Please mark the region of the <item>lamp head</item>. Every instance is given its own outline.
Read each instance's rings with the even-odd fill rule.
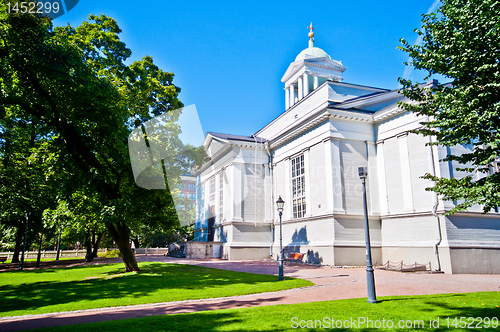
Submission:
[[[280,212],[282,212],[284,207],[285,201],[284,202],[280,195],[277,201],[276,200],[277,210]]]
[[[360,179],[365,179],[367,176],[367,167],[358,167],[358,174]]]

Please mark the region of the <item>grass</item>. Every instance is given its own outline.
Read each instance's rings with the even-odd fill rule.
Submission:
[[[377,304],[367,304],[366,299],[353,299],[310,303],[212,311],[184,314],[156,316],[70,326],[72,332],[103,331],[153,332],[158,331],[292,331],[302,330],[309,331],[334,329],[338,331],[445,331],[449,330],[460,331],[477,331],[480,326],[482,331],[499,331],[500,325],[497,320],[497,327],[491,323],[491,318],[500,316],[500,292],[482,292],[478,293],[410,296],[381,297],[382,302]],[[475,318],[471,327],[460,328],[460,317]],[[68,326],[43,329],[37,331],[68,331]],[[360,317],[373,322],[373,327],[369,323],[359,324]],[[377,322],[384,323],[386,327],[377,328]],[[351,319],[357,322],[355,327],[350,325]],[[484,321],[486,317],[490,319],[489,325]],[[335,328],[331,326],[332,322],[339,325]],[[401,320],[403,328],[397,327]],[[393,328],[389,328],[390,320],[393,324]],[[301,321],[304,328],[300,328]],[[465,320],[466,324],[472,322]]]
[[[157,263],[140,263],[141,272],[123,273],[123,264],[111,264],[22,271],[23,272],[0,272],[0,317],[57,312],[106,307],[152,303],[231,296],[281,290],[312,285],[311,281],[289,278],[284,282],[277,282],[277,276],[228,271],[188,265]]]

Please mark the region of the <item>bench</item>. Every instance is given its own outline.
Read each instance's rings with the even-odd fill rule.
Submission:
[[[2,262],[2,264],[6,262],[8,257],[6,256],[0,256],[0,262]]]
[[[284,262],[299,263],[303,263],[303,261],[302,261],[305,254],[306,253],[298,253],[290,252],[289,257],[287,258],[283,258]]]

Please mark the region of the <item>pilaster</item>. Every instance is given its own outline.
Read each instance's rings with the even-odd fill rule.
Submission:
[[[377,144],[376,148],[377,158],[377,174],[379,185],[379,198],[380,210],[381,214],[388,214],[389,212],[388,203],[387,190],[386,175],[385,171],[384,142],[382,141]]]
[[[410,212],[414,211],[413,196],[412,190],[411,175],[409,155],[408,148],[408,135],[406,132],[405,134],[398,136],[400,164],[401,168],[401,173],[402,181],[401,185],[403,190],[403,200],[404,210]]]
[[[341,164],[340,143],[340,139],[331,139],[331,144],[330,144],[332,152],[331,151],[332,160],[331,158],[332,172],[332,177],[334,185],[333,190],[333,213],[346,213],[343,204],[343,199],[344,189],[342,184],[341,173]]]
[[[243,190],[242,181],[243,183],[242,172],[242,166],[238,164],[234,164],[231,166],[232,170],[232,177],[233,199],[232,203],[233,213],[233,218],[231,219],[238,221],[243,221],[242,217],[243,209],[242,211]]]

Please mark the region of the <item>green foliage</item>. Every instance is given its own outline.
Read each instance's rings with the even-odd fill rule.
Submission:
[[[107,250],[103,252],[98,252],[98,257],[103,258],[115,258],[120,257],[120,253],[119,250]]]
[[[15,244],[16,230],[14,227],[10,227],[6,225],[0,224],[0,251],[13,251],[14,249]]]
[[[402,44],[401,49],[409,54],[412,59],[411,65],[430,74],[427,78],[434,74],[441,74],[451,79],[451,83],[439,86],[431,85],[421,85],[400,78],[403,94],[413,101],[409,103],[401,103],[401,107],[424,117],[423,127],[416,132],[426,135],[435,136],[438,142],[431,143],[445,146],[464,145],[472,145],[472,152],[459,155],[448,155],[445,160],[457,161],[464,166],[459,170],[482,173],[481,179],[477,180],[472,175],[459,179],[439,178],[428,174],[424,177],[435,181],[436,185],[431,189],[450,201],[465,200],[453,209],[451,213],[466,209],[475,204],[482,204],[486,213],[500,204],[500,173],[493,173],[492,163],[500,157],[500,133],[498,129],[500,125],[500,40],[500,0],[443,0],[436,13],[423,15],[422,30],[416,30],[422,38],[422,45],[411,45],[405,40],[401,40]]]
[[[146,190],[136,186],[131,169],[127,145],[128,137],[135,127],[162,114],[167,114],[161,129],[171,134],[163,137],[160,145],[172,158],[164,160],[173,174],[167,174],[175,179],[197,160],[193,155],[194,148],[184,147],[178,138],[179,128],[173,122],[178,115],[174,110],[183,106],[177,97],[180,89],[171,83],[174,75],[158,68],[149,55],[126,66],[125,62],[132,53],[119,38],[120,29],[114,19],[104,16],[89,15],[89,21],[76,28],[69,26],[55,28],[47,17],[28,14],[7,14],[2,6],[0,18],[0,132],[4,137],[0,139],[6,153],[0,153],[0,196],[6,203],[0,210],[0,219],[18,224],[25,212],[32,212],[35,220],[41,225],[43,211],[46,226],[55,231],[67,225],[79,232],[91,229],[99,233],[105,227],[122,251],[127,270],[137,270],[137,264],[128,246],[130,230],[137,231],[143,224],[154,228],[169,229],[179,224],[171,195],[168,191]]]

